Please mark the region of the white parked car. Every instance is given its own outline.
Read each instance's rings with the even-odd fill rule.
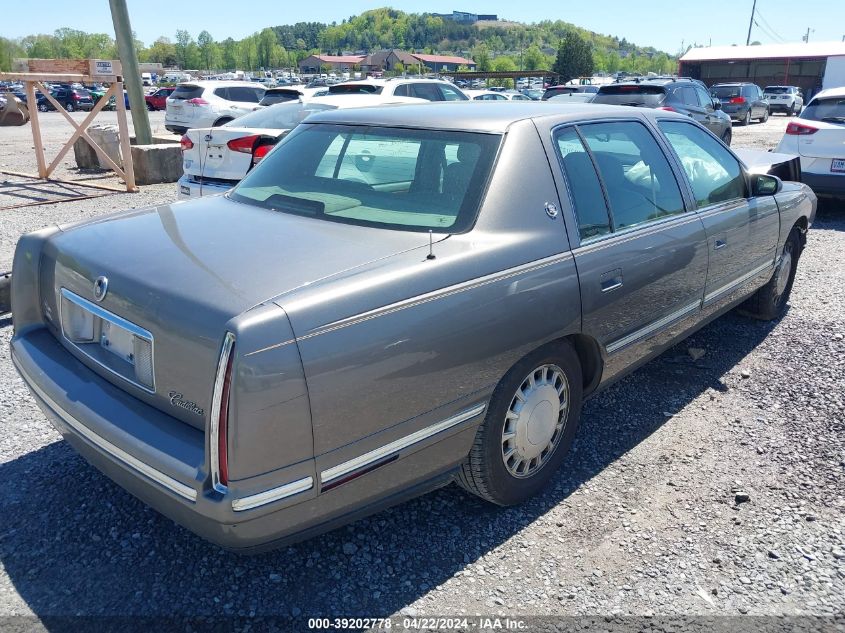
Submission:
[[[775,151],[780,153],[795,154],[800,156],[802,174],[802,181],[811,187],[818,196],[845,198],[845,87],[821,91],[813,97],[803,110],[799,117],[791,121],[787,126],[785,134]]]
[[[412,77],[398,77],[383,79],[371,79],[345,82],[329,86],[329,94],[378,94],[384,96],[410,97],[432,101],[449,101],[468,100],[467,95],[459,88],[450,82],[443,80]]]
[[[396,97],[377,95],[335,95],[278,104],[261,108],[221,127],[193,128],[187,131],[181,140],[184,172],[177,184],[179,198],[193,198],[226,192],[240,181],[288,132],[313,113],[326,110],[395,104],[427,103],[419,98]]]
[[[487,90],[465,90],[464,92],[471,100],[488,101],[532,101],[531,98],[520,93],[508,91],[507,92]]]
[[[191,128],[220,126],[256,109],[266,90],[261,84],[241,81],[198,81],[180,84],[166,101],[165,129],[176,134],[183,134]]]
[[[773,113],[779,111],[783,112],[789,116],[795,115],[800,112],[804,103],[800,88],[795,86],[770,86],[765,87],[763,91],[763,99],[769,103],[769,110]]]

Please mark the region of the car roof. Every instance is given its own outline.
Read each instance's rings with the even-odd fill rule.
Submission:
[[[820,92],[813,96],[813,100],[821,98],[841,97],[845,97],[845,87],[836,87],[820,91]]]
[[[313,115],[308,119],[308,123],[323,123],[401,127],[493,133],[504,133],[513,124],[521,120],[552,118],[562,123],[573,121],[610,119],[620,117],[639,118],[670,115],[686,121],[688,117],[651,109],[586,103],[561,104],[552,102],[520,101],[514,102],[469,100],[465,101],[439,102],[384,108],[380,107],[332,111]]]
[[[240,86],[264,88],[266,87],[260,84],[261,83],[239,80],[199,80],[195,81],[188,81],[179,83],[177,87],[184,86],[193,86],[206,88],[211,87]]]
[[[721,83],[715,83],[710,87],[725,86],[730,86],[728,87],[736,86],[755,85],[751,82],[723,82]]]

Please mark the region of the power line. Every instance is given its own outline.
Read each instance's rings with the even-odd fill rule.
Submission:
[[[768,29],[770,36],[783,42],[787,41],[771,26],[771,25],[762,13],[758,9],[757,14],[757,18],[762,21],[763,25]]]

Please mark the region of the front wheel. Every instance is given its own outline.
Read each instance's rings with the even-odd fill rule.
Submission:
[[[546,485],[569,452],[579,424],[582,398],[582,372],[577,354],[566,341],[545,346],[523,358],[507,372],[494,390],[484,419],[477,432],[473,446],[458,474],[458,483],[467,490],[491,502],[504,506],[518,504],[536,494]]]
[[[65,110],[68,112],[74,112],[75,109],[72,103],[71,102],[67,102],[65,106]]]
[[[40,112],[48,112],[49,109],[46,103],[41,103],[43,104],[39,104],[37,107]]]
[[[787,239],[772,278],[744,303],[741,307],[742,311],[752,317],[762,320],[774,320],[783,314],[790,295],[802,249],[801,237],[798,229],[793,227]]]

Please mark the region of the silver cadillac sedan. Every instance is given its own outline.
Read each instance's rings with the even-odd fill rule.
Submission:
[[[749,172],[733,152],[697,123],[671,112],[608,106],[468,102],[345,110],[315,115],[288,135],[234,190],[222,196],[127,212],[74,225],[49,228],[21,237],[14,260],[12,359],[46,416],[89,462],[146,503],[211,541],[235,550],[256,550],[307,537],[452,481],[498,505],[518,504],[543,488],[565,460],[576,433],[583,400],[737,305],[757,318],[774,319],[784,311],[817,201],[808,187]]]

